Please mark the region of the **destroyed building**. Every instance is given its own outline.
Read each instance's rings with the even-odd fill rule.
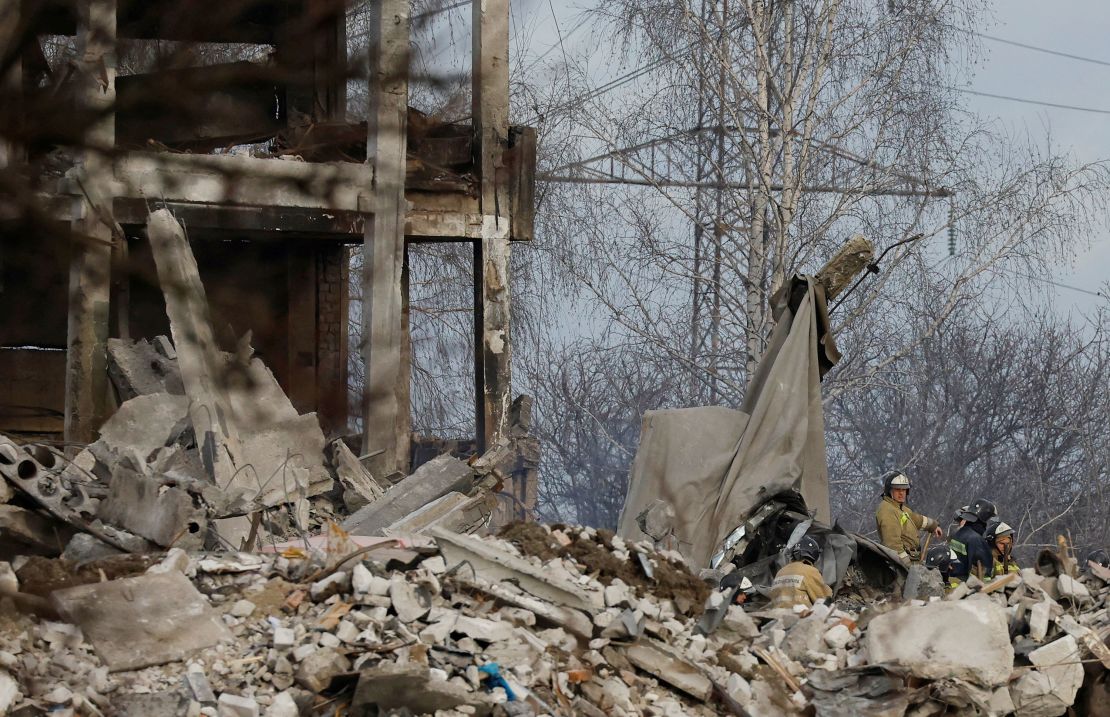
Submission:
[[[0,340],[0,433],[74,445],[91,443],[120,400],[108,382],[112,340],[148,342],[171,333],[162,291],[145,228],[150,211],[166,207],[186,229],[221,346],[228,350],[245,335],[299,413],[315,413],[326,436],[350,434],[348,356],[360,351],[367,365],[361,410],[362,438],[355,446],[376,476],[404,476],[430,453],[413,446],[410,436],[407,245],[416,242],[460,242],[473,247],[475,451],[480,453],[508,431],[510,367],[508,256],[513,242],[531,240],[536,131],[508,123],[508,2],[475,3],[472,66],[473,117],[466,123],[445,123],[408,107],[410,8],[407,2],[372,3],[369,68],[349,65],[347,3],[340,0],[253,0],[175,4],[82,0],[78,2],[11,2],[3,7],[9,53],[17,58],[4,87],[18,89],[25,133],[7,132],[0,163],[12,174],[52,167],[60,176],[37,179],[34,203],[5,198],[0,285],[4,325]],[[146,74],[116,74],[115,56],[124,46],[229,44],[255,48],[269,60],[161,68]],[[50,131],[36,137],[33,125],[46,124],[42,104],[55,96],[71,98],[73,119],[92,118],[69,146],[50,145]],[[363,245],[364,346],[349,346],[349,248]],[[42,50],[49,37],[76,43],[73,71],[51,73]],[[347,91],[361,77],[370,99],[367,122],[347,121]],[[519,514],[534,503],[535,490],[522,475],[512,487]],[[26,231],[30,216],[55,222],[60,231],[50,236]],[[265,153],[226,151],[245,142],[267,147]]]

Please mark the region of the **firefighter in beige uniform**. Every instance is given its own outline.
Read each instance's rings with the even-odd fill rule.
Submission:
[[[938,539],[943,537],[943,531],[936,520],[914,512],[905,504],[910,488],[910,480],[904,473],[893,471],[884,476],[883,485],[884,489],[883,496],[875,515],[880,542],[886,547],[898,554],[905,562],[916,561],[920,556],[920,544],[919,531],[932,531]]]
[[[811,606],[818,600],[831,597],[832,591],[823,579],[821,573],[815,566],[821,555],[821,548],[814,538],[804,535],[791,549],[790,556],[793,561],[782,568],[774,578],[771,588],[771,607],[792,609],[796,605]]]

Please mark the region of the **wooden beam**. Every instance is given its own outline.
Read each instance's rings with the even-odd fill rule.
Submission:
[[[381,450],[372,471],[383,476],[408,470],[410,410],[406,399],[408,379],[402,358],[402,278],[404,250],[406,139],[410,29],[410,0],[381,0],[371,4],[368,133],[367,156],[375,171],[370,213],[364,237],[362,288],[362,354],[365,364],[365,382],[363,400],[363,454]]]
[[[476,351],[476,373],[480,380],[483,411],[477,417],[479,442],[482,451],[506,432],[510,403],[510,298],[508,273],[510,250],[510,198],[498,182],[498,172],[508,141],[508,20],[508,0],[473,0],[472,90],[472,108],[481,190],[481,211],[482,217],[480,262],[476,264],[475,285],[482,287],[480,302],[481,327],[475,340],[481,355]]]
[[[114,117],[111,110],[115,100],[116,46],[116,0],[88,0],[79,4],[81,13],[77,37],[82,101],[85,107],[101,114],[101,119],[90,126],[85,137],[86,148],[78,160],[83,178],[81,208],[73,223],[73,242],[70,267],[66,379],[65,440],[74,443],[91,443],[106,416],[108,392],[106,352],[109,324],[110,281],[114,226],[112,215],[112,169],[106,153],[114,146]]]

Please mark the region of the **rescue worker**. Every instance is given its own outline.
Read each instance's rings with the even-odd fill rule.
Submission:
[[[1014,536],[1014,529],[996,516],[988,520],[984,534],[987,541],[992,546],[993,558],[993,576],[1000,576],[1010,573],[1020,573],[1020,568],[1012,557],[1011,553],[1013,548]]]
[[[1087,559],[1087,563],[1095,563],[1101,566],[1101,567],[1110,569],[1110,557],[1104,549],[1097,549],[1088,554]]]
[[[950,539],[949,544],[958,557],[952,571],[952,575],[963,582],[970,575],[975,575],[981,579],[990,578],[993,574],[994,559],[992,550],[984,536],[988,521],[997,514],[996,508],[991,501],[979,498],[973,501],[966,510],[960,513],[960,526]]]
[[[956,555],[949,545],[942,543],[931,545],[926,552],[923,562],[926,568],[938,570],[946,593],[949,592],[959,584],[958,580],[951,576],[952,566],[956,559]]]
[[[791,562],[778,571],[771,585],[771,607],[791,609],[796,605],[810,607],[818,600],[829,598],[832,592],[815,565],[820,559],[821,547],[814,538],[808,535],[802,537],[791,549],[790,554]]]
[[[890,471],[883,477],[883,496],[875,514],[876,523],[881,543],[899,555],[904,562],[917,561],[920,556],[920,531],[932,531],[938,539],[944,536],[938,521],[912,511],[906,504],[911,485],[908,476],[898,471]]]

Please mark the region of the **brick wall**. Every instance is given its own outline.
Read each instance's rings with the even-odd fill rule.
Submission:
[[[317,254],[317,359],[319,402],[318,413],[325,433],[340,435],[347,432],[348,419],[347,410],[348,294],[349,251],[346,245],[322,244]]]

